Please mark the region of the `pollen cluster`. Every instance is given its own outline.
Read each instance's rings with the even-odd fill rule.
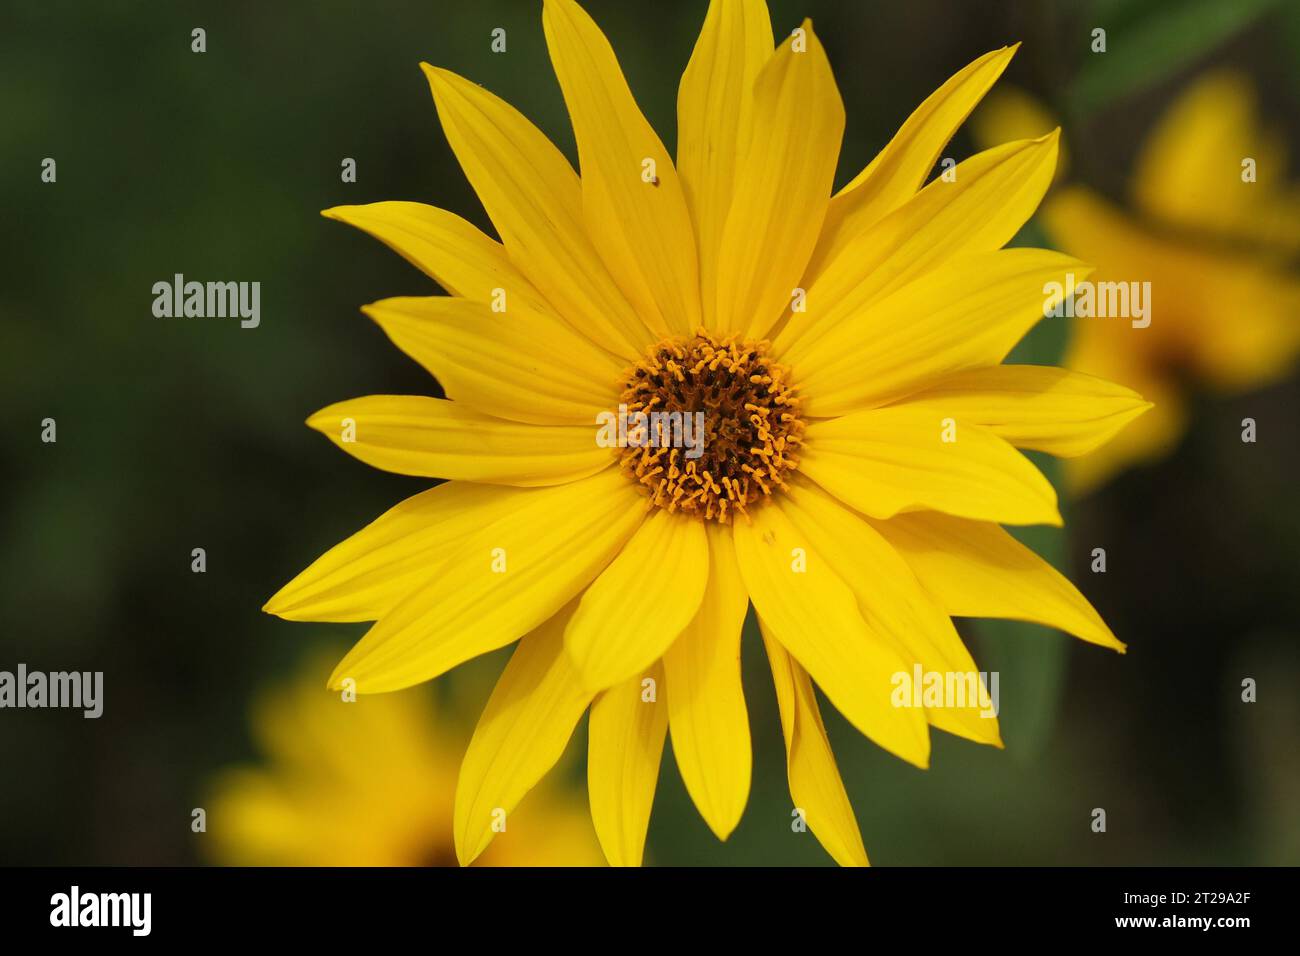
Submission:
[[[725,524],[785,484],[785,476],[797,468],[803,425],[799,415],[799,403],[786,369],[770,360],[767,341],[739,341],[737,336],[720,336],[700,328],[692,338],[663,341],[649,351],[647,357],[629,369],[621,399],[629,415],[675,412],[684,416],[703,412],[703,447],[691,452],[666,440],[625,448],[620,459],[625,472],[646,490],[652,505]]]

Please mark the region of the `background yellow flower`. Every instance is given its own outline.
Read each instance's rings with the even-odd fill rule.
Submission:
[[[1130,386],[1152,401],[1155,407],[1105,446],[1070,463],[1067,473],[1075,490],[1088,491],[1127,466],[1167,455],[1189,426],[1189,391],[1199,388],[1224,395],[1268,385],[1291,369],[1300,346],[1300,286],[1296,256],[1300,249],[1300,185],[1287,179],[1289,153],[1283,140],[1264,126],[1250,81],[1235,72],[1215,72],[1198,78],[1183,91],[1146,137],[1134,165],[1128,207],[1112,202],[1084,184],[1060,186],[1045,202],[1039,217],[1053,245],[1097,266],[1092,282],[1151,282],[1151,325],[1137,328],[1123,318],[1079,318],[1074,322],[1066,366]],[[972,122],[980,139],[993,143],[1009,135],[1034,135],[1054,126],[1046,109],[1022,91],[1011,90],[981,108]]]
[[[458,866],[452,832],[453,795],[465,735],[465,716],[436,706],[427,686],[395,694],[361,696],[349,701],[324,686],[334,660],[316,655],[293,679],[261,695],[252,708],[251,725],[262,762],[226,770],[210,784],[206,801],[207,830],[203,837],[211,861],[231,865],[313,866]],[[580,789],[564,789],[557,774],[548,785],[539,786],[517,809],[501,817],[505,827],[475,864],[487,866],[592,866],[604,864]]]

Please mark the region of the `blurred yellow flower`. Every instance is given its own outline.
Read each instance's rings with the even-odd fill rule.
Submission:
[[[1071,487],[1085,493],[1127,466],[1160,458],[1174,447],[1187,429],[1189,388],[1197,386],[1223,395],[1264,386],[1288,372],[1300,348],[1300,287],[1295,258],[1300,249],[1300,187],[1286,181],[1287,157],[1283,141],[1263,130],[1251,84],[1235,73],[1215,72],[1199,78],[1175,102],[1144,142],[1131,182],[1130,209],[1123,209],[1082,185],[1068,185],[1051,193],[1039,215],[1053,245],[1098,267],[1093,281],[1151,282],[1151,325],[1141,328],[1121,319],[1077,319],[1063,365],[1135,388],[1156,406],[1104,447],[1067,464]],[[999,92],[975,116],[972,125],[981,142],[1040,133],[1054,125],[1047,111],[1021,91]]]
[[[439,712],[428,695],[420,692],[365,696],[349,701],[323,687],[332,665],[306,666],[296,679],[262,696],[253,708],[253,736],[266,762],[224,771],[212,782],[206,802],[209,857],[222,865],[329,866],[457,866],[452,829],[452,801],[461,748],[454,715]],[[502,817],[505,829],[476,863],[488,866],[596,866],[604,863],[580,793],[564,793],[557,787],[539,787],[521,808]]]
[[[1056,133],[987,149],[925,185],[948,141],[1016,52],[1006,47],[981,56],[927,98],[867,168],[831,197],[845,118],[830,64],[808,20],[776,46],[762,0],[714,0],[678,91],[679,150],[675,164],[635,103],[607,38],[573,0],[545,0],[543,27],[576,135],[582,177],[528,119],[481,87],[445,70],[425,66],[445,135],[503,239],[498,243],[452,213],[408,202],[326,210],[326,215],[367,230],[435,278],[451,295],[383,300],[366,309],[396,344],[437,377],[451,400],[377,395],[324,408],[308,422],[363,462],[405,474],[452,479],[404,502],[319,559],[272,598],[265,610],[291,620],[377,620],[330,678],[378,693],[429,680],[480,654],[518,642],[474,734],[459,775],[455,808],[457,856],[469,863],[491,844],[493,810],[512,807],[550,768],[589,709],[588,787],[595,829],[611,864],[640,864],[667,732],[687,790],[715,834],[725,840],[740,820],[751,786],[751,740],[739,662],[742,624],[753,602],[774,678],[796,815],[840,864],[866,864],[866,851],[830,748],[813,682],[860,732],[914,766],[928,766],[931,727],[1000,747],[997,721],[950,615],[1029,618],[1119,651],[1124,648],[1074,585],[1004,531],[1000,524],[1061,523],[1054,488],[1017,447],[1072,457],[1104,443],[1148,406],[1134,391],[1056,368],[1000,364],[1012,347],[1045,313],[1044,285],[1089,268],[1055,251],[1003,248],[1035,210],[1056,169]],[[680,416],[654,443],[601,441],[612,414]],[[953,701],[895,693],[915,671],[979,687]],[[678,443],[696,420],[698,444]]]

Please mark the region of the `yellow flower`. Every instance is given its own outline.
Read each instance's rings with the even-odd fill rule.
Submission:
[[[331,866],[453,866],[457,863],[452,834],[452,795],[459,751],[446,737],[447,714],[440,715],[428,697],[417,692],[356,698],[350,701],[321,687],[330,666],[306,666],[298,678],[261,697],[254,709],[254,732],[268,765],[225,770],[212,784],[206,806],[211,858],[224,865]],[[509,814],[504,831],[478,861],[488,866],[599,865],[602,857],[584,810],[575,809],[558,790],[537,791],[522,809]]]
[[[762,0],[714,0],[680,86],[676,165],[636,106],[607,39],[573,0],[546,0],[543,28],[576,135],[582,177],[526,118],[484,89],[442,69],[425,67],[446,136],[503,240],[499,244],[451,213],[405,202],[326,211],[373,234],[437,280],[451,296],[384,300],[365,310],[404,351],[435,375],[451,399],[373,396],[328,407],[309,421],[346,451],[385,470],[452,480],[407,500],[323,556],[270,600],[266,610],[292,620],[378,621],[334,671],[332,687],[351,677],[363,693],[393,690],[428,680],[477,655],[519,641],[469,744],[457,786],[456,853],[467,863],[489,846],[493,808],[509,808],[546,773],[589,708],[588,784],[595,829],[612,864],[639,864],[667,730],[687,789],[710,827],[725,840],[741,817],[751,784],[751,743],[738,659],[742,621],[753,602],[774,676],[795,806],[835,861],[865,864],[863,844],[823,728],[814,683],[859,731],[913,765],[928,765],[930,726],[999,746],[997,726],[977,706],[895,706],[896,675],[977,671],[948,615],[1030,618],[1115,649],[1123,648],[1075,587],[998,525],[1061,522],[1052,486],[1014,446],[1074,456],[1101,444],[1146,406],[1136,393],[1060,369],[1000,365],[1011,346],[1044,314],[1044,284],[1088,268],[1059,252],[1002,248],[1032,214],[1054,174],[1057,135],[991,148],[921,189],[950,137],[1015,53],[1003,48],[977,59],[928,98],[866,169],[830,199],[845,115],[823,48],[807,21],[776,48]],[[596,424],[618,409],[705,414],[704,448],[599,447]]]
[[[1131,185],[1131,214],[1081,185],[1063,187],[1044,202],[1041,221],[1055,245],[1096,265],[1095,282],[1151,282],[1150,325],[1145,327],[1115,318],[1079,318],[1064,365],[1131,386],[1155,402],[1155,409],[1101,450],[1071,462],[1066,475],[1081,493],[1101,484],[1127,466],[1160,458],[1174,447],[1187,429],[1187,392],[1191,383],[1224,395],[1264,386],[1287,372],[1300,348],[1300,282],[1295,275],[1295,256],[1300,250],[1300,188],[1284,181],[1287,159],[1283,143],[1263,130],[1249,83],[1233,73],[1217,72],[1202,77],[1183,93],[1153,130],[1138,157]],[[1045,112],[1021,93],[989,101],[976,118],[982,141],[1043,131],[1050,123]]]

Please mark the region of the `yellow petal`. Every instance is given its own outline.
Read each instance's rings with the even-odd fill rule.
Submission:
[[[948,420],[928,410],[893,405],[812,424],[807,429],[799,471],[851,506],[872,517],[887,518],[905,510],[935,510],[963,517],[1013,524],[1061,524],[1055,491],[1037,468],[1003,439],[970,422]]]
[[[923,390],[906,398],[902,404],[911,408],[924,408],[936,416],[953,418],[983,426],[1020,448],[1030,448],[1063,457],[1078,457],[1106,443],[1134,419],[1152,406],[1134,391],[1091,376],[1054,367],[1023,365],[997,365],[958,372],[940,379]]]
[[[971,692],[958,704],[925,710],[932,725],[975,741],[1002,747],[996,717],[976,689],[982,689],[980,672],[947,614],[924,589],[905,560],[869,523],[809,481],[802,479],[791,482],[784,511],[801,535],[805,536],[855,595],[860,613],[873,634],[890,644],[906,664],[910,675],[912,666],[919,664],[924,672],[958,676],[971,685]]]
[[[505,314],[463,299],[436,296],[389,298],[362,308],[381,327],[393,342],[438,379],[448,397],[487,414],[523,423],[585,425],[594,428],[597,414],[615,408],[622,370],[616,361],[552,316],[513,304]]]
[[[754,83],[753,139],[737,169],[734,198],[724,228],[718,264],[717,293],[717,327],[746,331],[749,337],[760,338],[771,328],[791,301],[819,235],[830,193],[844,127],[844,109],[824,49],[807,19],[802,27],[802,49],[795,49],[794,36],[782,42]]]
[[[227,774],[207,805],[223,826],[212,828],[216,861],[225,865],[332,866],[393,866],[424,865],[437,847],[449,843],[454,777],[459,755],[435,731],[433,702],[424,694],[387,695],[350,703],[324,689],[323,680],[333,662],[314,651],[291,682],[258,694],[252,708],[252,732],[263,760],[257,767]]]
[[[690,333],[700,323],[699,281],[694,236],[682,188],[671,160],[658,137],[639,110],[606,37],[586,13],[573,0],[545,0],[543,24],[552,62],[566,102],[578,146],[584,214],[587,230],[614,279],[645,322],[659,335]]]
[[[1155,221],[1218,235],[1255,232],[1256,239],[1269,223],[1267,211],[1255,216],[1261,198],[1278,199],[1285,186],[1286,159],[1280,144],[1264,131],[1257,118],[1257,98],[1247,76],[1227,71],[1216,71],[1200,77],[1186,89],[1162,117],[1143,145],[1133,176],[1132,194],[1140,210]],[[1248,156],[1256,160],[1256,181],[1248,183],[1242,180],[1243,159]],[[1292,236],[1297,231],[1292,219]]]
[[[656,508],[584,595],[566,633],[566,647],[588,687],[597,690],[609,687],[641,672],[657,660],[694,617],[707,584],[709,553],[702,521]]]
[[[511,814],[525,794],[552,768],[563,752],[579,719],[594,695],[584,691],[563,650],[563,631],[571,608],[561,612],[519,641],[481,716],[462,763],[456,790],[454,829],[457,857],[466,866],[486,848],[503,823],[508,834]]]
[[[1300,351],[1300,322],[1295,321],[1300,309],[1300,276],[1293,270],[1273,269],[1249,253],[1237,258],[1220,257],[1216,268],[1204,275],[1205,311],[1193,334],[1191,365],[1209,388],[1227,394],[1260,389],[1288,376]],[[1238,321],[1224,321],[1224,315],[1248,317]]]
[[[607,272],[583,225],[581,185],[571,166],[557,148],[518,111],[483,88],[451,72],[422,64],[432,91],[445,134],[481,202],[496,227],[514,264],[565,319],[600,345],[626,358],[638,358],[651,336]]]
[[[1300,309],[1300,284],[1289,276],[1257,245],[1252,252],[1205,248],[1145,228],[1114,205],[1082,187],[1062,189],[1045,204],[1040,219],[1051,235],[1087,257],[1099,267],[1093,280],[1099,303],[1138,278],[1149,282],[1155,305],[1147,307],[1145,323],[1112,318],[1082,318],[1075,322],[1064,366],[1133,388],[1156,405],[1102,448],[1068,467],[1071,488],[1082,492],[1105,480],[1120,468],[1165,456],[1185,433],[1190,415],[1184,393],[1189,379],[1218,391],[1260,387],[1287,373],[1300,345],[1300,324],[1293,318]]]
[[[1005,69],[1020,44],[988,52],[965,67],[934,92],[913,112],[882,152],[831,200],[820,240],[807,271],[808,280],[813,282],[826,262],[836,258],[847,242],[864,233],[871,226],[913,196],[934,169],[941,151]]]
[[[331,405],[310,417],[306,423],[328,437],[343,450],[372,466],[401,474],[530,487],[557,484],[589,476],[615,462],[610,449],[597,446],[594,426],[538,426],[505,421],[442,399],[412,396],[370,396]]]
[[[833,859],[842,866],[865,866],[869,864],[855,816],[836,764],[809,676],[795,659],[789,656],[764,623],[762,630],[776,690],[786,748],[789,786],[796,810],[801,811],[808,826]]]
[[[1059,572],[996,524],[964,520],[934,513],[905,514],[873,524],[905,558],[928,591],[936,597],[950,615],[1001,618],[1031,621],[1062,629],[1086,641],[1123,651],[1123,646],[1081,593]]]
[[[749,794],[752,767],[751,739],[741,677],[740,650],[741,631],[748,606],[748,595],[739,573],[730,529],[711,521],[706,528],[709,546],[709,580],[704,596],[693,620],[669,648],[663,660],[671,692],[667,698],[674,753],[684,783],[700,813],[718,838],[725,841],[740,820]]]
[[[329,855],[323,851],[320,829],[313,814],[306,813],[299,799],[268,772],[259,768],[238,768],[220,772],[206,794],[204,805],[224,826],[212,830],[212,841],[207,844],[207,851],[220,866],[330,865]],[[372,838],[348,856],[348,862],[363,859],[376,865],[392,864]],[[337,843],[328,848],[337,854]]]
[[[592,705],[589,726],[588,786],[592,819],[607,860],[614,866],[640,866],[658,777],[668,719],[662,666],[656,662],[649,670],[602,692]]]
[[[1174,368],[1196,377],[1206,373],[1200,358],[1208,352],[1226,355],[1216,330],[1253,327],[1265,314],[1290,314],[1284,305],[1266,304],[1266,298],[1241,294],[1243,289],[1224,279],[1233,274],[1264,273],[1255,260],[1243,270],[1239,258],[1206,252],[1185,243],[1170,242],[1147,230],[1112,203],[1082,187],[1066,187],[1055,192],[1039,216],[1048,233],[1084,255],[1098,267],[1092,280],[1099,295],[1106,282],[1126,283],[1139,277],[1150,282],[1154,297],[1149,326],[1140,328],[1123,318],[1080,318],[1073,322],[1070,344],[1061,365],[1134,389],[1155,405],[1101,448],[1068,465],[1066,474],[1071,488],[1080,494],[1112,476],[1118,470],[1165,455],[1181,438],[1189,422],[1183,385]],[[1224,309],[1240,317],[1234,322],[1223,322]],[[1275,347],[1268,350],[1274,357],[1285,357],[1288,351]],[[1260,284],[1276,294],[1277,286],[1266,279]]]
[[[792,314],[775,342],[778,354],[802,336],[831,327],[835,310],[841,315],[849,314],[928,272],[942,267],[955,256],[999,249],[1015,235],[1034,212],[1051,181],[1057,153],[1058,132],[1038,139],[1007,144],[975,155],[954,167],[952,182],[940,177],[869,229],[844,244],[808,288],[805,312]]]
[[[346,205],[324,210],[322,216],[357,227],[385,244],[437,282],[452,295],[469,299],[484,305],[491,305],[499,289],[504,292],[507,302],[514,298],[534,310],[548,310],[549,306],[533,286],[512,263],[502,245],[481,232],[477,227],[451,212],[415,202],[388,201],[362,205]]]
[[[604,867],[606,863],[594,830],[586,800],[576,799],[565,770],[567,755],[559,761],[560,771],[548,781],[544,781],[527,796],[510,816],[510,824],[505,832],[497,835],[489,846],[475,862],[476,866],[493,868],[554,867]]]
[[[1159,459],[1173,450],[1186,432],[1190,419],[1190,409],[1181,384],[1167,377],[1159,371],[1153,370],[1151,374],[1141,372],[1125,375],[1124,379],[1139,388],[1142,394],[1152,401],[1152,407],[1117,434],[1114,439],[1092,452],[1067,462],[1065,470],[1066,485],[1074,496],[1085,495],[1100,486],[1122,470]]]
[[[625,477],[611,468],[589,478],[559,486],[518,492],[496,520],[471,531],[456,546],[430,560],[446,559],[437,575],[412,592],[374,625],[339,664],[331,678],[331,687],[340,688],[342,679],[354,678],[358,692],[371,693],[400,689],[430,679],[471,658],[507,644],[546,621],[594,579],[634,532],[644,517],[644,500]]]
[[[821,554],[784,514],[787,505],[779,498],[751,511],[753,522],[736,522],[734,532],[738,563],[752,601],[768,632],[805,667],[836,708],[867,737],[904,760],[925,768],[929,760],[929,738],[923,711],[892,706],[893,675],[909,670],[903,658],[869,629],[858,610],[856,597]]]
[[[805,414],[811,417],[830,417],[879,405],[928,386],[933,379],[957,370],[999,364],[1021,337],[1061,301],[1067,283],[1082,281],[1092,269],[1061,253],[1035,249],[1007,249],[961,257],[942,269],[924,276],[870,306],[847,312],[833,305],[828,311],[832,322],[822,333],[806,336],[792,343],[780,357],[797,376]]]
[[[989,148],[1008,141],[1039,137],[1057,127],[1059,123],[1047,106],[1023,89],[1007,84],[1001,84],[996,91],[985,100],[971,118],[967,128],[972,139],[981,148]],[[1069,157],[1066,143],[1063,139],[1059,146],[1059,153],[1054,183],[1061,183],[1069,172]]]
[[[270,599],[262,610],[291,621],[376,621],[439,570],[456,546],[473,532],[496,520],[513,506],[523,492],[513,489],[452,481],[407,499],[321,556]]]
[[[751,140],[754,108],[753,86],[760,69],[773,54],[773,36],[765,0],[711,0],[706,19],[679,86],[677,167],[697,238],[704,325],[715,329],[717,262],[726,218],[733,199],[738,168]]]

